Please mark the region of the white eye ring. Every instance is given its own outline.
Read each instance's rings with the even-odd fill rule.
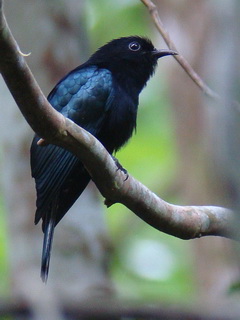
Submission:
[[[138,42],[134,41],[135,42],[131,42],[128,47],[130,47],[128,48],[132,51],[136,51],[140,50],[141,46]]]

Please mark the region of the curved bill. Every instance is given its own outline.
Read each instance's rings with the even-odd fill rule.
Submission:
[[[169,55],[178,55],[178,53],[176,51],[168,49],[163,49],[161,50],[156,50],[152,51],[152,54],[157,58],[158,58]]]

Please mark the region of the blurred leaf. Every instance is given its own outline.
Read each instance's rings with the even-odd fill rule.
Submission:
[[[91,36],[93,51],[104,43],[116,38],[124,36],[135,35],[145,35],[149,33],[149,29],[146,23],[146,12],[143,5],[139,1],[133,0],[117,1],[101,0],[103,1],[96,0],[92,0],[87,3],[87,10],[89,18],[89,27],[92,31]]]
[[[232,294],[238,293],[239,295],[240,291],[240,280],[238,281],[237,281],[231,285],[231,287],[229,289],[229,293]]]
[[[128,230],[129,232],[124,234],[116,249],[116,254],[112,266],[112,275],[121,296],[133,299],[149,301],[179,302],[188,303],[194,299],[194,283],[193,278],[194,274],[190,267],[189,254],[190,247],[185,242],[158,232],[158,231],[149,226],[144,225],[144,223],[136,223],[134,226],[132,223]],[[169,260],[169,253],[171,258],[167,265],[173,264],[169,273],[165,273],[165,277],[154,278],[150,279],[142,274],[134,271],[133,267],[129,268],[127,259],[122,258],[128,253],[132,253],[132,243],[142,243],[144,240],[149,246],[149,252],[151,249],[151,243],[156,245],[159,242],[159,248],[164,246],[165,248],[162,252],[160,249],[157,257],[151,257],[156,261],[151,261],[153,265],[158,260],[163,260],[162,263],[165,264],[164,258]],[[150,257],[147,253],[144,259],[149,259]],[[135,249],[140,249],[140,247],[135,246]],[[168,257],[165,255],[168,250]],[[146,267],[148,264],[144,263]],[[157,262],[159,268],[159,262]],[[151,266],[149,272],[151,272]]]

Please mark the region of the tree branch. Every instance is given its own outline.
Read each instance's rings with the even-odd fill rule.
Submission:
[[[173,305],[166,307],[161,305],[153,304],[150,306],[142,304],[140,305],[131,303],[124,301],[118,301],[114,300],[109,303],[109,299],[106,301],[103,299],[98,302],[96,299],[92,301],[86,301],[77,305],[69,304],[65,305],[61,305],[61,310],[63,319],[92,319],[99,320],[120,319],[121,317],[135,319],[145,319],[184,320],[188,319],[195,320],[236,320],[238,315],[233,311],[218,309],[216,310],[203,310],[197,309],[184,310],[183,308],[179,308]],[[23,319],[35,319],[30,305],[1,301],[0,304],[0,317],[15,317]]]
[[[203,92],[205,94],[211,98],[218,100],[220,99],[220,96],[210,88],[208,86],[201,78],[193,69],[186,59],[179,52],[176,47],[174,43],[170,37],[168,33],[164,27],[159,15],[156,5],[150,0],[141,0],[143,4],[147,7],[151,15],[156,27],[162,36],[165,42],[170,49],[175,51],[179,54],[174,56],[174,57],[193,81]]]
[[[19,108],[32,129],[48,143],[52,143],[67,149],[77,156],[83,163],[102,194],[106,198],[109,205],[117,202],[121,203],[127,207],[146,222],[158,230],[183,239],[191,239],[203,236],[212,235],[231,237],[231,224],[233,217],[233,212],[225,208],[210,206],[178,206],[170,204],[161,199],[139,182],[129,175],[128,179],[125,182],[125,175],[121,170],[117,171],[116,165],[114,161],[100,142],[89,133],[72,122],[53,109],[41,91],[22,55],[17,44],[10,31],[7,24],[3,13],[2,0],[0,0],[0,70],[5,81]]]

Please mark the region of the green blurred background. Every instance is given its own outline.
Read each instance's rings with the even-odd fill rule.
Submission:
[[[206,188],[204,175],[205,165],[200,164],[204,154],[202,136],[205,111],[202,105],[201,94],[176,63],[171,56],[159,61],[157,71],[140,96],[140,100],[136,132],[129,143],[116,156],[124,168],[137,179],[168,202],[179,204],[201,204],[206,203],[221,204]],[[194,241],[188,242],[163,234],[149,226],[121,205],[115,204],[105,212],[107,224],[112,243],[112,252],[110,264],[110,272],[115,286],[120,297],[139,301],[154,302],[162,301],[166,304],[190,304],[197,301],[199,290],[198,284],[202,282],[202,288],[207,288],[205,280],[201,280],[199,269],[208,267],[208,262],[198,265],[198,257],[201,261],[201,246]],[[131,35],[141,35],[151,38],[157,48],[167,48],[154,26],[153,22],[147,10],[140,1],[134,0],[113,1],[109,0],[89,0],[84,3],[83,19],[90,47],[90,52],[94,52],[101,45],[114,38]],[[216,1],[177,1],[158,1],[163,19],[170,31],[175,30],[172,35],[178,46],[186,49],[185,53],[195,68],[203,75],[208,67],[205,53],[200,58],[196,47],[210,42],[207,37],[203,40],[192,26],[192,19],[187,20],[186,17],[195,17],[195,26],[202,25],[201,20],[207,9],[211,18],[213,7],[218,5]],[[9,279],[8,240],[6,214],[4,207],[4,199],[2,196],[0,219],[0,284],[1,296],[6,297],[9,293]],[[184,109],[184,99],[188,99],[188,109]],[[209,249],[209,241],[202,246]],[[208,26],[214,28],[209,19]],[[58,1],[53,1],[53,5],[58,5]],[[184,179],[186,173],[190,174]]]
[[[189,302],[193,297],[194,286],[189,254],[190,254],[188,243],[160,233],[138,219],[123,206],[117,204],[107,210],[107,221],[114,245],[114,255],[112,260],[111,269],[112,276],[122,297],[131,297],[132,299],[150,301]],[[128,144],[116,155],[120,162],[128,171],[133,176],[155,192],[170,201],[177,200],[167,196],[167,191],[170,186],[176,170],[176,150],[171,105],[166,79],[166,75],[162,66],[167,62],[163,59],[159,62],[156,74],[149,82],[147,86],[140,95],[140,100],[136,133]],[[162,47],[167,47],[156,33],[147,11],[140,1],[96,1],[88,1],[88,9],[90,13],[91,43],[92,51],[110,39],[128,35],[141,35],[151,38],[153,42],[161,43]],[[106,10],[112,14],[105,15]]]

